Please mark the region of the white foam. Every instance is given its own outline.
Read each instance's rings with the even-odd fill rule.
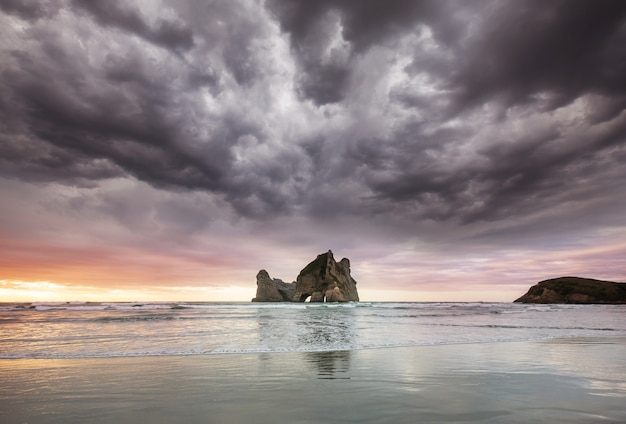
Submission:
[[[209,355],[235,353],[306,352],[437,345],[444,344],[502,342],[566,337],[626,337],[626,324],[623,319],[624,306],[572,307],[557,306],[541,307],[515,304],[445,303],[222,303],[187,302],[119,303],[77,303],[39,303],[31,305],[2,305],[0,312],[0,358],[24,357],[35,358],[183,355]],[[31,336],[34,327],[40,330],[35,338]]]

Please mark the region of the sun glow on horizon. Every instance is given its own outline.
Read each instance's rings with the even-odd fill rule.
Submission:
[[[203,302],[249,302],[255,296],[256,288],[252,286],[231,285],[215,286],[143,286],[135,288],[104,288],[66,285],[48,281],[28,281],[0,280],[0,302],[30,303],[37,302],[135,302],[139,301],[144,302],[198,301]],[[484,291],[453,291],[387,290],[370,289],[362,287],[359,291],[361,302],[473,302],[477,301],[492,302],[506,302],[511,301],[522,294],[523,288],[492,292]]]
[[[254,296],[254,289],[235,285],[211,287],[193,286],[145,286],[137,288],[101,288],[86,286],[72,286],[46,281],[30,281],[0,280],[0,302],[60,302],[83,301],[104,301],[123,302],[146,301],[250,301]]]
[[[65,286],[60,285],[49,281],[26,281],[0,280],[0,300],[7,302],[42,301],[58,301],[65,300],[60,297],[64,294]]]

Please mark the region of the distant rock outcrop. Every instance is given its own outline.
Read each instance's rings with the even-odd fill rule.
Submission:
[[[620,283],[577,277],[561,277],[542,281],[531,287],[527,293],[515,301],[519,303],[538,303],[547,304],[551,303],[570,304],[626,304],[626,283]]]
[[[273,302],[290,301],[292,300],[296,290],[296,282],[287,283],[279,279],[272,279],[266,270],[260,270],[257,275],[257,288],[256,297],[251,300],[254,302]]]
[[[356,281],[350,276],[350,261],[346,258],[336,263],[331,250],[326,253],[318,255],[316,259],[307,265],[299,274],[296,281],[292,283],[286,283],[278,279],[271,279],[265,270],[258,271],[257,280],[257,292],[253,302],[279,302],[283,301],[304,302],[310,298],[310,302],[339,302],[360,301],[356,287]]]
[[[359,301],[358,293],[356,287],[356,281],[350,276],[350,260],[344,257],[340,262],[336,262],[330,249],[327,253],[318,255],[316,259],[307,265],[299,274],[296,281],[296,290],[293,301],[299,302],[303,302],[310,297],[310,302],[336,302]]]

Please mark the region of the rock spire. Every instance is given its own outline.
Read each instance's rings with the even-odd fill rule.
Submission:
[[[308,299],[311,302],[341,302],[360,301],[356,287],[356,282],[350,274],[350,260],[344,257],[340,262],[335,261],[332,251],[327,252],[319,255],[300,272],[295,282],[291,283],[286,283],[279,279],[272,279],[265,270],[258,271],[257,280],[257,292],[253,302],[279,302],[283,301],[304,302]]]

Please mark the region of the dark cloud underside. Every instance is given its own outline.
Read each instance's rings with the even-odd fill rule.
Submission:
[[[0,174],[8,178],[91,187],[109,179],[132,177],[164,190],[207,192],[227,202],[238,215],[261,220],[271,217],[302,215],[327,219],[347,215],[405,225],[413,232],[415,222],[506,222],[520,217],[541,216],[555,204],[572,205],[562,216],[586,210],[587,203],[613,197],[621,208],[622,190],[613,182],[624,177],[626,131],[626,3],[622,1],[350,1],[328,0],[309,2],[269,0],[264,8],[255,4],[190,2],[146,5],[132,2],[1,2],[3,29],[0,81],[1,100]]]

